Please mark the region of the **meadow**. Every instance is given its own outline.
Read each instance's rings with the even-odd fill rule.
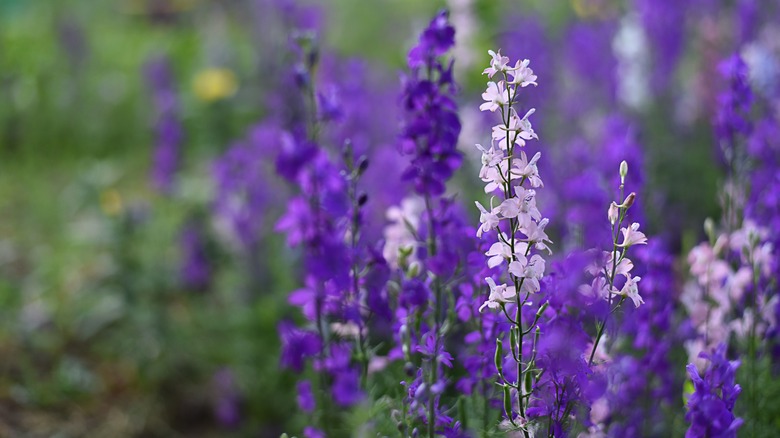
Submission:
[[[780,4],[773,0],[109,0],[3,0],[0,8],[0,436],[7,437],[612,437],[776,437],[780,432],[780,54]]]

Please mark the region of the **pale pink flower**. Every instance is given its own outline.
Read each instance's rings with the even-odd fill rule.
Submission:
[[[477,231],[477,237],[481,237],[484,232],[487,232],[498,226],[500,220],[498,216],[497,208],[493,208],[491,204],[491,210],[489,211],[477,201],[474,202],[481,213],[480,216],[480,226]]]
[[[591,285],[584,284],[579,286],[578,291],[582,295],[597,299],[607,299],[609,295],[609,288],[606,280],[603,276],[599,276],[593,279]]]
[[[522,62],[517,60],[514,68],[509,71],[513,78],[508,82],[514,85],[520,85],[521,87],[525,87],[529,85],[537,85],[536,81],[537,77],[534,73],[532,69],[528,67],[531,61],[525,58]]]
[[[510,61],[508,57],[501,56],[500,49],[497,53],[490,49],[487,53],[491,56],[490,67],[485,69],[482,74],[487,74],[490,79],[497,73],[506,71],[509,69],[508,65]]]
[[[482,165],[479,175],[480,178],[484,178],[487,174],[488,170],[498,165],[504,158],[504,154],[496,149],[491,145],[489,149],[485,149],[481,144],[476,144],[477,149],[481,151],[482,153],[481,161]]]
[[[637,283],[642,279],[638,276],[632,278],[631,274],[627,274],[626,277],[627,278],[626,282],[621,290],[620,294],[627,297],[631,299],[636,307],[638,307],[642,304],[644,304],[643,298],[639,295]]]
[[[506,150],[507,146],[506,139],[508,135],[513,140],[515,144],[521,147],[525,146],[526,142],[532,139],[538,139],[538,135],[534,131],[529,118],[535,111],[532,107],[525,115],[522,119],[517,116],[513,109],[509,119],[508,127],[503,124],[497,125],[492,128],[492,139],[498,142],[500,148]]]
[[[608,218],[611,224],[614,225],[617,220],[619,216],[619,208],[617,204],[613,201],[610,205],[608,211]]]
[[[493,112],[504,106],[509,104],[509,95],[508,90],[505,89],[503,82],[488,82],[486,91],[482,95],[482,97],[486,102],[480,105],[480,111],[489,111]]]
[[[544,230],[550,219],[544,218],[539,223],[531,222],[529,227],[523,230],[527,237],[530,243],[535,245],[536,249],[541,250],[546,250],[549,254],[553,253],[546,243],[551,243],[548,236]]]
[[[639,223],[634,222],[630,227],[624,227],[620,229],[623,235],[623,242],[617,246],[627,248],[634,245],[643,244],[647,244],[647,238],[643,232],[639,231]]]
[[[537,152],[529,162],[524,151],[521,150],[520,157],[513,159],[512,168],[510,171],[513,177],[527,178],[529,181],[532,187],[542,187],[543,183],[539,175],[537,164],[536,164],[541,157],[541,153]]]
[[[480,178],[486,183],[485,189],[485,193],[491,193],[503,187],[504,181],[501,175],[507,175],[508,162],[507,160],[503,160],[496,166],[487,169],[484,176]]]
[[[487,264],[491,268],[493,268],[500,265],[504,260],[508,260],[512,258],[511,246],[502,241],[494,242],[486,253],[484,254],[489,257]]]
[[[486,277],[485,280],[488,284],[490,288],[490,294],[488,300],[486,301],[480,306],[479,311],[482,312],[485,307],[492,309],[498,309],[502,304],[510,302],[516,295],[516,291],[514,286],[507,286],[506,284],[496,285],[495,281],[490,277]]]

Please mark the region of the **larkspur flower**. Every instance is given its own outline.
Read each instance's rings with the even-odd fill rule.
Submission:
[[[489,211],[477,201],[474,202],[480,211],[480,222],[481,226],[477,230],[477,237],[481,237],[484,233],[488,232],[498,226],[500,220],[498,216],[498,208],[493,208],[491,205],[491,210]]]
[[[514,286],[508,286],[505,284],[497,285],[493,279],[486,276],[485,280],[490,287],[490,294],[488,300],[481,305],[479,309],[480,313],[485,307],[492,309],[497,309],[503,304],[511,302],[514,298],[516,294],[516,290]]]
[[[490,66],[483,71],[483,74],[487,74],[489,78],[493,78],[496,73],[503,72],[507,71],[510,67],[508,67],[509,62],[509,58],[501,55],[501,51],[495,52],[493,50],[489,50],[488,53],[491,57]]]
[[[521,87],[526,87],[529,85],[538,85],[536,82],[537,77],[532,70],[528,66],[531,60],[525,59],[523,61],[517,60],[515,66],[508,72],[513,78],[507,82],[510,84],[517,85]]]
[[[510,98],[508,90],[504,87],[503,82],[497,84],[494,82],[489,82],[487,85],[487,89],[482,95],[482,97],[486,102],[480,105],[480,110],[493,112],[509,104],[509,100]]]
[[[629,227],[625,227],[621,228],[621,232],[623,236],[623,242],[616,246],[624,248],[630,247],[634,245],[645,244],[647,243],[647,238],[639,229],[639,223],[633,222]]]

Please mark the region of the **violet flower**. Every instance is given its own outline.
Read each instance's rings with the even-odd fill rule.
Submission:
[[[157,189],[163,193],[170,194],[173,189],[174,178],[179,166],[180,150],[184,134],[180,120],[177,95],[169,61],[166,57],[160,57],[150,60],[146,67],[146,76],[153,93],[156,110],[157,119],[155,123],[156,139],[156,146],[154,152],[152,172],[152,182]]]
[[[686,438],[724,437],[737,437],[737,431],[744,421],[740,418],[736,418],[733,411],[736,400],[741,391],[741,386],[735,383],[735,375],[740,361],[728,361],[725,356],[726,352],[725,344],[720,344],[711,354],[703,353],[699,356],[709,362],[703,377],[692,363],[687,366],[688,373],[693,382],[694,390],[687,403],[688,411],[685,418],[691,424],[686,434]]]

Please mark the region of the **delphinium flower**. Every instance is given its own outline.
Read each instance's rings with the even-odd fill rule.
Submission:
[[[407,57],[409,72],[402,77],[404,119],[399,148],[401,154],[410,158],[401,178],[412,185],[422,207],[416,227],[409,230],[414,237],[413,248],[396,246],[402,251],[400,259],[401,269],[395,314],[397,347],[391,354],[394,358],[403,358],[408,373],[416,378],[404,382],[407,392],[403,407],[405,421],[398,425],[408,434],[425,433],[431,437],[454,425],[441,403],[443,394],[449,384],[444,368],[452,368],[451,354],[445,350],[445,322],[454,303],[450,298],[449,284],[465,257],[461,243],[464,239],[463,230],[451,200],[443,197],[447,182],[461,163],[461,155],[456,148],[460,127],[454,95],[456,88],[453,76],[453,61],[442,58],[454,44],[455,31],[449,22],[447,13],[443,11],[436,15],[421,35],[417,45],[411,49]]]
[[[751,139],[760,139],[762,133],[754,131],[754,124],[750,117],[755,97],[749,84],[747,66],[738,55],[733,55],[721,65],[721,71],[727,80],[728,88],[720,96],[715,122],[717,138],[727,164],[727,178],[722,191],[723,216],[720,228],[709,218],[704,225],[709,240],[694,247],[689,254],[690,271],[696,281],[687,287],[682,298],[698,337],[685,345],[692,360],[701,371],[707,365],[697,353],[714,351],[717,346],[724,344],[741,354],[746,363],[746,428],[756,435],[762,426],[762,391],[758,385],[758,364],[768,351],[766,337],[776,330],[776,308],[778,300],[774,276],[777,256],[770,230],[763,225],[772,223],[773,218],[757,217],[762,223],[757,223],[745,213],[756,211],[755,206],[747,207],[748,202],[752,199],[751,190],[762,191],[760,186],[750,187],[745,181],[749,176]],[[717,428],[723,425],[719,423],[711,426]]]
[[[298,360],[296,371],[303,371],[305,358],[311,358],[312,369],[318,376],[314,390],[316,409],[309,435],[338,433],[340,414],[334,409],[334,405],[341,408],[353,406],[365,397],[364,386],[369,361],[366,342],[367,326],[365,320],[372,304],[379,309],[386,306],[368,294],[381,294],[384,287],[381,272],[370,269],[369,265],[386,270],[382,257],[373,257],[361,235],[362,209],[368,199],[356,185],[369,163],[364,157],[355,155],[349,144],[337,146],[339,160],[332,158],[334,151],[328,150],[323,133],[338,108],[331,108],[324,112],[317,98],[315,70],[318,50],[311,34],[301,33],[301,64],[298,69],[307,79],[300,82],[302,98],[308,103],[306,125],[295,134],[282,134],[286,140],[291,142],[290,151],[302,150],[297,144],[302,144],[307,153],[285,155],[281,152],[276,161],[278,172],[298,189],[299,193],[290,200],[287,210],[277,223],[276,230],[285,233],[289,246],[300,248],[305,273],[303,277],[304,287],[290,294],[289,303],[300,307],[312,328],[300,330],[317,339],[321,348]],[[311,403],[305,391],[299,395],[308,407]],[[306,346],[315,346],[311,340]]]
[[[749,369],[746,402],[752,417],[748,417],[751,432],[756,433],[756,418],[762,393],[757,384],[756,362],[760,359],[763,340],[766,334],[776,330],[776,317],[777,295],[767,288],[771,281],[776,256],[772,243],[766,241],[768,231],[746,220],[741,228],[730,233],[718,234],[712,221],[707,221],[706,228],[711,241],[698,244],[689,254],[690,270],[696,281],[684,290],[682,300],[698,337],[685,344],[691,362],[702,371],[707,365],[702,354],[716,349],[720,345],[731,345],[735,350],[744,354],[748,361]],[[721,427],[714,423],[711,427]]]
[[[744,162],[744,148],[741,144],[752,131],[752,123],[749,115],[754,96],[748,81],[748,68],[744,61],[739,54],[734,54],[719,64],[720,74],[727,80],[727,89],[720,93],[714,122],[717,139],[729,172],[734,179],[740,178],[743,169],[736,168]],[[730,208],[733,214],[739,214],[739,208]],[[732,227],[736,219],[730,218]],[[732,202],[741,202],[741,199],[733,199]],[[732,180],[734,184],[740,182]]]
[[[591,284],[583,286],[582,292],[608,302],[609,306],[603,317],[598,323],[598,329],[588,361],[592,366],[597,349],[610,315],[614,313],[623,303],[626,299],[630,299],[636,308],[645,302],[639,293],[638,283],[642,278],[631,273],[634,266],[633,262],[627,257],[628,251],[632,246],[647,244],[647,238],[644,233],[639,230],[640,225],[636,222],[622,226],[628,211],[636,200],[636,194],[632,192],[619,204],[614,201],[608,206],[607,217],[611,226],[612,248],[608,251],[604,251],[602,256],[589,268],[589,272],[593,277]],[[620,177],[620,197],[623,198],[625,178],[628,173],[628,165],[624,160],[620,165],[619,171]]]
[[[212,163],[212,173],[216,190],[213,209],[217,229],[237,248],[250,253],[255,249],[260,239],[264,223],[262,219],[268,207],[270,198],[269,188],[268,167],[264,158],[269,155],[262,143],[244,139],[234,143]],[[279,138],[278,129],[270,126],[267,128],[273,131],[274,137]],[[294,141],[282,136],[281,143]]]
[[[604,205],[609,204],[614,197],[618,195],[615,190],[619,185],[619,175],[614,171],[624,159],[632,170],[632,176],[625,184],[624,191],[640,193],[644,180],[643,171],[643,147],[637,140],[638,136],[637,130],[629,120],[618,114],[612,114],[593,124],[598,131],[591,139],[578,137],[565,144],[557,154],[556,165],[550,170],[552,174],[548,179],[549,185],[556,188],[557,202],[558,206],[557,211],[561,224],[556,224],[562,239],[562,245],[565,251],[587,249],[597,247],[610,237],[610,228],[603,226],[604,218],[603,213]],[[627,214],[631,222],[641,222],[645,219],[638,209],[631,209]],[[588,186],[590,190],[581,190]]]
[[[521,90],[530,85],[535,85],[537,79],[527,60],[518,60],[513,66],[509,58],[490,50],[490,66],[483,71],[491,80],[482,96],[485,101],[479,108],[483,111],[498,112],[501,116],[501,124],[494,126],[490,147],[476,146],[482,153],[482,168],[478,176],[486,184],[485,192],[492,196],[487,208],[477,200],[476,205],[480,212],[480,223],[477,233],[478,238],[486,235],[496,240],[486,253],[488,267],[504,266],[506,282],[489,277],[484,278],[490,290],[487,299],[480,308],[503,312],[511,326],[508,347],[503,346],[502,336],[497,339],[495,362],[500,386],[503,390],[504,411],[509,427],[522,430],[524,436],[529,436],[530,425],[526,413],[535,374],[535,354],[525,355],[531,344],[529,337],[533,332],[533,352],[539,341],[539,330],[536,325],[547,305],[537,299],[545,269],[544,252],[550,253],[549,240],[544,230],[548,223],[536,206],[536,189],[544,185],[536,167],[541,155],[538,151],[530,160],[524,149],[527,142],[537,138],[529,119],[535,109],[529,109],[521,119],[514,106]],[[523,310],[525,306],[537,309],[534,320],[523,322]],[[511,372],[504,373],[504,361],[511,351]],[[496,194],[500,197],[498,203],[493,201]]]
[[[207,288],[211,280],[212,272],[212,267],[209,258],[205,230],[201,222],[196,220],[190,220],[184,227],[181,232],[180,242],[182,254],[182,258],[180,266],[180,277],[183,284],[188,287],[197,290],[203,290]]]
[[[756,124],[755,130],[748,143],[748,153],[753,163],[750,179],[751,190],[746,203],[745,216],[758,223],[762,224],[766,232],[766,242],[771,244],[774,251],[773,262],[768,271],[775,272],[780,272],[780,257],[777,252],[780,247],[780,171],[780,127],[780,121],[769,117]],[[780,331],[776,323],[770,330],[769,335],[772,340],[773,348],[772,354],[775,358],[780,357]],[[778,280],[764,279],[772,283],[762,285],[766,291],[766,295],[770,300],[778,295],[780,286]],[[775,322],[780,312],[780,302],[775,298]]]
[[[617,60],[612,51],[612,43],[618,27],[616,21],[609,19],[573,23],[567,31],[565,52],[564,57],[566,69],[564,73],[567,80],[563,83],[570,85],[564,90],[565,96],[572,96],[565,100],[564,108],[567,117],[578,119],[593,113],[595,108],[605,106],[610,107],[615,104],[618,89],[617,80]],[[595,64],[591,61],[597,57],[601,61]]]
[[[686,23],[689,18],[688,12],[693,6],[693,2],[689,0],[682,1],[670,0],[634,0],[634,7],[639,16],[645,33],[652,46],[652,78],[653,88],[658,91],[662,91],[667,88],[683,53],[685,46]]]
[[[234,376],[232,372],[229,368],[222,368],[215,373],[213,377],[213,381],[215,397],[214,415],[221,425],[228,428],[234,428],[241,422],[241,396],[236,384]]]
[[[166,57],[160,56],[150,61],[146,67],[146,76],[153,93],[156,111],[155,129],[156,133],[156,146],[154,152],[152,171],[152,184],[162,193],[169,194],[173,189],[175,175],[179,167],[181,145],[184,133],[180,120],[178,99],[175,88],[175,84],[169,61]]]
[[[668,422],[663,421],[665,413],[677,405],[683,382],[683,378],[674,361],[675,347],[684,341],[684,331],[676,329],[675,312],[676,295],[678,290],[674,269],[674,259],[662,241],[655,239],[645,247],[639,248],[636,254],[637,265],[635,270],[641,273],[644,304],[637,309],[627,305],[624,309],[625,315],[620,319],[616,332],[622,341],[607,369],[609,383],[606,396],[600,410],[600,415],[609,414],[600,422],[605,433],[613,437],[655,435],[669,433]]]
[[[536,423],[540,429],[538,433],[545,433],[549,436],[564,436],[571,431],[575,419],[585,426],[589,425],[587,413],[589,407],[604,395],[605,383],[603,375],[595,372],[587,364],[587,355],[592,338],[585,329],[584,324],[592,320],[590,308],[594,306],[593,300],[577,291],[585,280],[586,267],[593,263],[592,253],[573,250],[562,259],[552,262],[550,272],[542,281],[541,299],[550,303],[547,312],[539,321],[541,337],[535,348],[537,367],[543,371],[533,384],[533,395],[530,399],[527,414],[529,418],[536,419]],[[524,318],[534,318],[534,314],[528,311]]]
[[[730,361],[726,359],[726,348],[724,344],[720,344],[711,354],[702,353],[700,357],[709,362],[703,377],[692,363],[687,366],[688,373],[693,383],[694,392],[688,397],[686,419],[691,425],[686,433],[686,438],[722,437],[736,437],[738,428],[742,425],[743,420],[734,416],[733,411],[736,400],[741,391],[741,386],[735,383],[736,370],[739,366],[739,361]]]

